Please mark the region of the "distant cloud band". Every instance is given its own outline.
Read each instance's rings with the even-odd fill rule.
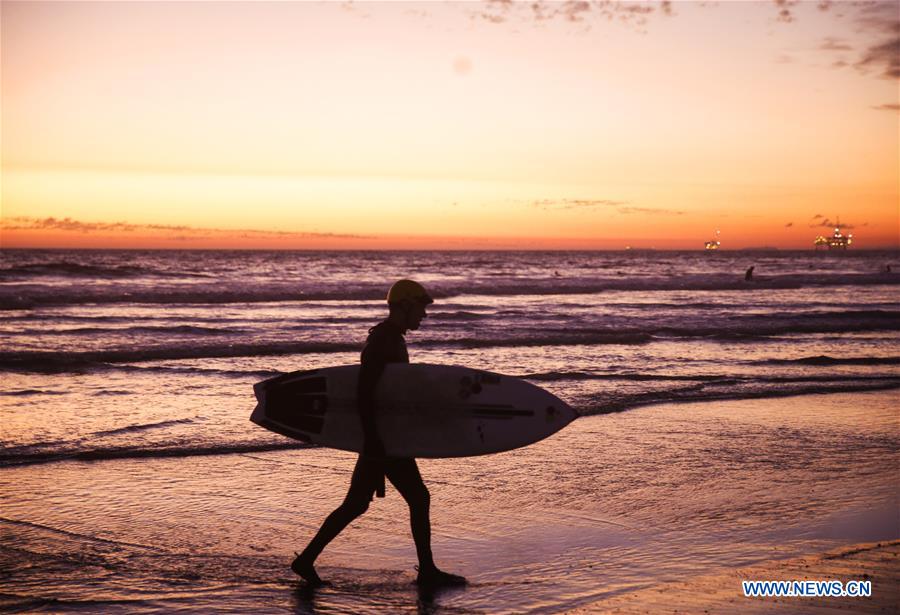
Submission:
[[[230,229],[195,227],[183,225],[139,224],[123,222],[84,222],[68,218],[56,218],[12,217],[0,220],[0,228],[6,231],[37,230],[52,230],[82,233],[125,233],[154,232],[179,233],[172,239],[185,240],[207,237],[228,238],[325,238],[348,239],[371,239],[372,236],[347,234],[249,229]]]
[[[637,207],[631,205],[625,201],[621,201],[602,199],[564,199],[558,200],[544,199],[531,202],[533,206],[543,209],[565,210],[578,209],[592,209],[611,208],[621,214],[629,214],[642,213],[662,215],[683,215],[683,211],[670,210],[658,208]]]

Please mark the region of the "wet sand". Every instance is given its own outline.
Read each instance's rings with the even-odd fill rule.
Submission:
[[[332,585],[308,594],[287,566],[345,494],[355,455],[323,448],[209,455],[115,457],[90,461],[71,459],[6,467],[0,475],[0,610],[109,613],[384,613],[459,612],[474,613],[651,612],[730,613],[775,608],[797,613],[813,601],[746,599],[739,581],[836,577],[843,581],[872,576],[874,600],[819,600],[824,608],[857,609],[896,597],[897,580],[864,558],[878,558],[878,552],[846,553],[850,545],[891,541],[894,561],[900,530],[897,480],[900,455],[895,391],[650,406],[624,412],[581,418],[552,437],[525,448],[480,458],[420,460],[420,468],[431,491],[434,551],[439,565],[470,578],[470,587],[444,591],[425,601],[413,587],[415,557],[405,503],[393,487],[328,548],[316,564]],[[204,389],[196,402],[219,412],[172,428],[191,433],[246,433],[248,409],[231,385]],[[140,429],[124,435],[144,451],[154,430]],[[841,548],[844,558],[807,557]],[[66,417],[58,408],[54,420]]]
[[[635,614],[642,613],[816,613],[895,613],[900,611],[900,539],[887,542],[863,543],[829,551],[821,554],[768,562],[697,577],[684,582],[661,584],[615,597],[571,612],[580,614],[599,613]],[[838,580],[844,583],[851,580],[872,581],[872,597],[771,598],[744,597],[740,582],[745,580]]]

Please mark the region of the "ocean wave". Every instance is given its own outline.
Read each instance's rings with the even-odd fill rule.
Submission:
[[[26,264],[0,269],[0,279],[25,279],[35,277],[70,277],[107,279],[112,278],[159,277],[169,278],[174,277],[209,278],[214,276],[204,273],[180,271],[169,271],[136,265],[119,265],[113,266],[91,265],[68,261]]]
[[[821,311],[810,311],[807,306],[803,306],[802,311],[790,312],[771,311],[764,314],[750,314],[741,316],[742,319],[753,320],[792,319],[815,320],[873,319],[880,320],[885,319],[893,321],[900,319],[900,310],[869,309],[827,310]]]
[[[658,381],[695,381],[699,382],[710,381],[733,381],[736,377],[724,375],[676,375],[654,374],[626,373],[600,374],[580,371],[570,372],[551,371],[547,372],[532,373],[518,376],[523,379],[541,381],[598,380]]]
[[[129,324],[134,323],[137,318],[133,315],[114,315],[110,314],[80,313],[65,308],[51,314],[43,312],[30,312],[11,314],[3,314],[2,318],[3,322],[28,322],[33,321],[43,323],[49,321],[64,323],[120,323]],[[208,314],[192,314],[191,318],[192,322],[211,323],[228,323],[233,321],[232,317],[220,317]],[[184,321],[184,316],[168,316],[163,310],[149,317],[154,321],[175,321],[180,322]],[[254,318],[254,322],[265,322],[274,321],[274,319],[260,319]]]
[[[38,288],[8,285],[0,289],[0,310],[27,310],[50,306],[94,304],[168,304],[172,305],[191,304],[228,304],[300,302],[345,300],[360,301],[383,299],[383,291],[335,291],[306,292],[297,289],[296,285],[289,285],[282,288],[261,287],[255,288],[239,287],[228,289],[224,283],[220,283],[201,288],[192,285],[189,290],[180,286],[149,289],[144,287],[124,286],[120,288],[92,287],[65,288],[45,287]]]
[[[120,327],[78,327],[58,329],[24,329],[14,332],[15,335],[63,336],[68,335],[106,335],[139,334],[143,333],[152,334],[188,335],[207,336],[248,334],[246,329],[226,327],[205,327],[192,325],[155,326],[143,325],[144,326]]]
[[[825,333],[848,333],[872,331],[900,331],[900,312],[881,310],[848,310],[850,311],[814,313],[782,313],[739,315],[732,316],[728,321],[708,326],[675,326],[665,325],[647,328],[647,332],[657,337],[702,337],[728,339],[733,338],[760,338],[796,334]],[[714,322],[711,317],[707,322]]]
[[[900,331],[900,312],[879,310],[851,311],[806,314],[802,313],[733,316],[717,324],[712,318],[697,323],[679,326],[648,322],[640,328],[624,325],[604,327],[537,327],[533,330],[522,327],[507,327],[505,337],[470,337],[442,340],[423,340],[417,344],[424,346],[450,346],[472,348],[545,345],[642,344],[661,339],[680,338],[704,338],[714,340],[760,340],[786,335],[821,333],[849,333],[871,331]]]
[[[196,422],[195,418],[185,418],[181,419],[173,419],[151,423],[131,425],[113,429],[93,432],[86,436],[73,439],[61,440],[42,441],[12,446],[7,446],[0,450],[0,466],[3,460],[23,458],[27,459],[36,455],[52,454],[47,451],[56,447],[59,454],[67,455],[74,451],[80,450],[80,446],[87,441],[105,437],[116,436],[169,427],[177,425],[184,425]],[[61,446],[64,450],[62,452],[58,451]]]
[[[87,372],[109,369],[109,364],[169,360],[276,356],[297,354],[353,352],[361,349],[362,344],[358,342],[264,342],[255,344],[190,345],[186,346],[177,345],[74,352],[30,351],[0,351],[0,371],[15,371],[44,373]],[[651,341],[651,336],[644,334],[601,333],[597,334],[550,337],[487,339],[472,338],[445,340],[425,340],[418,343],[418,347],[463,348],[478,348],[524,346],[600,344],[641,344]],[[249,373],[240,371],[238,375]]]
[[[867,309],[814,312],[779,312],[764,314],[713,315],[703,319],[686,320],[683,324],[671,318],[610,318],[610,325],[600,327],[584,325],[559,326],[568,318],[563,314],[549,321],[542,316],[528,327],[520,320],[500,329],[500,323],[489,322],[484,326],[455,326],[435,320],[432,337],[417,342],[418,346],[429,348],[468,348],[593,345],[637,345],[665,339],[700,338],[715,341],[756,341],[788,335],[832,333],[856,333],[900,330],[900,311]],[[219,343],[190,341],[186,337],[241,339],[253,338],[251,329],[225,326],[217,327],[178,324],[173,326],[91,327],[52,329],[31,328],[15,331],[12,335],[35,336],[83,336],[87,339],[107,336],[104,345],[114,347],[107,350],[69,352],[63,358],[56,353],[40,351],[0,351],[0,369],[29,369],[42,361],[47,360],[46,371],[68,366],[105,362],[119,363],[150,360],[279,355],[359,350],[361,342],[356,340],[320,342],[307,341],[287,342],[276,341]],[[116,337],[145,333],[148,338],[127,348],[116,348]],[[306,337],[315,324],[278,326],[279,331],[303,331]],[[363,321],[372,322],[371,316],[337,320],[342,323]]]
[[[891,382],[900,380],[900,375],[875,375],[839,374],[771,376],[760,374],[747,375],[743,374],[736,375],[732,374],[711,375],[707,374],[670,374],[620,373],[608,373],[602,374],[576,371],[570,372],[552,371],[521,375],[522,379],[546,382],[579,381],[619,381],[642,382],[681,382],[710,383],[718,386],[727,385],[784,384],[818,383],[825,384],[832,383],[839,379],[843,382],[865,383],[870,382]]]
[[[607,331],[584,331],[573,328],[569,333],[561,332],[557,334],[529,336],[525,335],[502,338],[460,338],[444,340],[423,340],[416,344],[421,347],[460,348],[475,349],[501,347],[564,346],[579,345],[637,345],[649,343],[653,338],[652,334],[639,331],[629,332]]]
[[[150,365],[144,366],[124,364],[119,365],[105,363],[100,369],[107,371],[119,371],[172,374],[191,374],[221,376],[245,379],[249,378],[266,379],[281,375],[286,372],[278,370],[251,369],[251,370],[208,368],[188,366],[166,365]]]
[[[22,526],[41,531],[70,537],[82,541],[94,542],[122,546],[135,547],[152,551],[164,551],[160,547],[153,546],[105,538],[55,527],[39,523],[29,521],[0,517],[0,524],[4,523],[14,525]]]
[[[891,357],[833,357],[825,355],[819,355],[817,356],[805,357],[797,359],[770,359],[762,361],[756,361],[751,363],[758,364],[793,364],[827,366],[834,365],[900,365],[900,357],[895,356]]]
[[[63,391],[36,389],[21,389],[23,390],[0,391],[0,396],[24,396],[47,395],[65,395],[69,393]]]
[[[807,395],[878,391],[896,389],[900,388],[900,377],[891,377],[874,380],[848,380],[842,376],[838,382],[833,378],[810,381],[796,381],[791,387],[787,381],[778,381],[776,386],[760,386],[752,379],[748,379],[743,386],[717,388],[706,384],[656,391],[650,391],[595,400],[573,406],[580,415],[585,416],[620,412],[644,406],[671,403],[689,403],[747,399],[774,398]]]
[[[459,310],[457,311],[445,311],[429,312],[429,319],[452,321],[465,321],[489,319],[496,318],[495,314],[474,312],[463,310]]]
[[[69,461],[98,461],[118,459],[161,458],[204,456],[248,453],[309,448],[312,445],[289,441],[277,443],[236,443],[205,446],[190,446],[180,445],[152,447],[109,447],[87,448],[74,446],[61,448],[54,450],[34,450],[11,454],[0,451],[0,467],[7,467]]]
[[[103,370],[108,368],[108,364],[165,360],[265,356],[317,353],[347,352],[360,349],[360,344],[337,342],[290,342],[274,343],[269,342],[256,344],[234,344],[199,346],[166,346],[73,352],[9,351],[0,351],[0,370],[46,373],[58,373]]]
[[[900,330],[900,312],[871,310],[817,315],[798,315],[794,318],[760,317],[736,318],[718,326],[648,326],[643,329],[621,327],[519,328],[507,328],[501,337],[493,329],[480,336],[442,337],[419,340],[415,345],[420,348],[439,349],[465,348],[473,349],[544,346],[615,345],[640,345],[662,340],[689,338],[700,338],[711,341],[762,341],[780,336],[817,333],[845,333]],[[52,351],[18,350],[0,351],[0,370],[48,373],[101,370],[108,364],[187,359],[256,357],[318,353],[327,354],[360,351],[361,341],[266,341],[243,343],[192,343],[169,340],[155,345],[122,347],[97,350],[59,352]]]
[[[38,596],[21,595],[4,591],[0,593],[0,611],[7,613],[51,612],[51,610],[54,606],[59,604],[59,600],[55,598],[46,598]]]
[[[779,302],[776,306],[761,297],[759,301],[755,301],[744,295],[728,298],[732,300],[721,299],[713,301],[680,302],[664,301],[619,301],[609,302],[609,306],[616,309],[622,308],[652,310],[684,310],[691,309],[714,310],[732,310],[739,311],[751,308],[763,309],[784,308],[794,308],[804,310],[821,309],[824,314],[825,310],[834,311],[838,308],[855,309],[859,304],[848,301],[842,302],[826,301]],[[900,303],[890,302],[891,303],[878,304],[893,308],[900,308]],[[566,304],[575,307],[591,307],[591,305]],[[516,313],[526,313],[521,310]]]
[[[248,282],[244,279],[239,283],[224,279],[214,283],[183,285],[161,285],[151,288],[121,280],[118,284],[56,286],[35,284],[9,284],[0,289],[0,309],[13,310],[55,305],[78,305],[86,303],[207,304],[234,303],[334,301],[383,301],[384,290],[381,284],[363,283],[352,285],[313,286],[314,282],[306,281],[305,286],[278,280]],[[557,277],[537,278],[524,283],[518,279],[500,280],[474,280],[463,285],[445,284],[434,289],[438,301],[460,296],[537,296],[593,294],[615,291],[759,291],[823,287],[886,285],[900,285],[900,276],[888,273],[856,274],[817,274],[771,276],[749,283],[736,276],[717,274],[695,274],[682,276],[593,278],[562,279]],[[126,278],[135,274],[130,266],[123,275],[105,277]],[[186,273],[170,274],[181,277]]]
[[[32,371],[40,373],[59,373],[88,371],[92,373],[109,372],[124,372],[169,374],[222,376],[231,378],[248,379],[266,379],[280,375],[286,372],[270,369],[227,369],[199,367],[184,365],[143,365],[104,363],[91,362],[79,367],[66,364],[58,365],[47,364],[43,370],[38,364],[37,369],[21,367],[11,369],[11,371]],[[0,391],[0,396],[65,395],[71,393],[64,391],[33,389],[25,389],[16,391]]]
[[[94,432],[90,435],[97,437],[126,434],[178,425],[195,423],[195,420],[190,418],[174,419],[152,423],[133,425],[115,429]]]

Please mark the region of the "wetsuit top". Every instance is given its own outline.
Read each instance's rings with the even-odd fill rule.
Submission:
[[[377,434],[375,427],[375,407],[374,392],[379,379],[388,363],[410,363],[402,329],[392,322],[386,320],[369,329],[369,335],[361,354],[361,367],[359,373],[357,393],[358,407],[362,420],[364,434]]]

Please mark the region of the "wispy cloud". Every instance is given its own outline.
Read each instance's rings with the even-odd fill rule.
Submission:
[[[882,77],[893,79],[900,78],[900,15],[898,11],[896,1],[863,3],[856,16],[856,23],[862,30],[872,32],[873,38],[877,37],[878,41],[868,48],[855,65],[857,69],[864,73],[875,71]]]
[[[642,27],[655,15],[670,17],[675,15],[672,1],[581,0],[518,2],[511,0],[489,0],[485,2],[473,3],[469,13],[471,18],[501,24],[514,20],[520,22],[544,22],[554,20],[583,24],[589,29],[592,22],[614,21]],[[829,13],[835,19],[851,18],[860,30],[871,33],[876,41],[865,50],[854,66],[863,73],[875,72],[884,78],[900,78],[900,24],[896,0],[878,0],[862,2],[835,2],[831,0],[821,0],[815,5],[820,13]],[[790,25],[800,18],[798,9],[804,4],[801,0],[770,0],[777,21]],[[852,52],[853,48],[845,41],[836,37],[826,37],[819,49],[830,52]],[[836,69],[847,65],[844,59],[832,64]],[[699,2],[698,6],[716,6],[714,2]],[[785,63],[781,57],[778,62]]]
[[[823,227],[824,228],[833,228],[838,227],[845,230],[868,226],[868,222],[861,224],[852,224],[845,222],[833,221],[821,214],[817,214],[812,217],[808,224],[808,227],[813,228]]]
[[[836,21],[848,16],[855,22],[857,31],[870,33],[873,43],[864,51],[859,59],[854,65],[859,71],[866,74],[874,72],[885,78],[900,78],[900,16],[898,12],[896,0],[869,0],[857,2],[836,2],[832,0],[820,0],[816,5],[818,11],[831,13]],[[778,22],[791,23],[798,19],[795,9],[802,4],[799,0],[772,0],[776,10]],[[830,52],[851,52],[855,49],[844,40],[834,36],[825,38],[819,46],[820,50]],[[849,64],[843,58],[831,64],[835,68],[843,68]]]
[[[773,0],[778,13],[778,20],[786,23],[790,23],[794,21],[794,17],[793,10],[794,6],[798,4],[799,0]]]
[[[825,37],[819,47],[819,49],[827,51],[852,51],[853,49],[850,45],[841,39],[836,37]]]
[[[541,0],[530,2],[515,2],[511,0],[489,0],[485,2],[475,3],[470,13],[471,18],[501,24],[512,20],[521,21],[531,20],[539,22],[558,20],[574,23],[585,23],[590,17],[611,21],[615,20],[640,26],[646,24],[648,17],[655,13],[670,16],[674,14],[671,0],[642,1],[624,0],[567,0],[562,2]]]
[[[872,107],[873,109],[887,111],[896,112],[900,112],[900,104],[892,103],[884,103],[886,104],[877,105]]]
[[[658,208],[639,207],[631,205],[626,201],[622,201],[603,199],[544,199],[531,202],[532,206],[547,210],[590,210],[611,209],[621,214],[634,214],[681,215],[685,212]]]
[[[900,79],[900,35],[898,35],[868,49],[861,59],[857,62],[856,67],[866,72],[870,69],[879,70],[884,78]]]
[[[627,206],[627,207],[616,208],[618,212],[624,214],[632,214],[639,213],[665,215],[684,215],[683,211],[658,208],[636,207]]]
[[[788,228],[793,227],[794,223],[792,222],[788,222],[790,223],[785,224],[785,228]]]
[[[544,199],[531,202],[533,206],[543,209],[590,209],[608,207],[619,207],[627,205],[627,202],[623,201],[600,199],[564,199],[560,200],[552,199]]]
[[[169,239],[184,240],[213,237],[220,238],[320,238],[369,239],[373,237],[363,235],[293,231],[282,231],[251,229],[231,229],[195,227],[183,225],[139,224],[124,222],[85,222],[68,218],[57,218],[11,217],[0,219],[0,228],[7,231],[16,230],[50,230],[81,233],[156,233],[173,234]]]

